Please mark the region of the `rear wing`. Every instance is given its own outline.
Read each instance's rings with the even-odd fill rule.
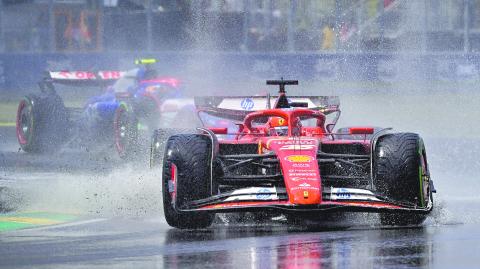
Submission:
[[[121,71],[100,71],[96,72],[84,71],[47,71],[45,82],[55,83],[76,86],[94,86],[98,85],[100,86],[107,85],[112,83],[124,75],[125,72]]]
[[[241,121],[248,114],[255,111],[267,109],[274,106],[278,96],[213,96],[208,97],[195,97],[194,102],[197,110],[205,112],[212,115]],[[302,107],[320,111],[326,114],[339,110],[340,102],[338,96],[290,96],[286,98],[292,107]]]

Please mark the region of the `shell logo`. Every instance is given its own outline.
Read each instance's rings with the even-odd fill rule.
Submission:
[[[313,158],[311,156],[303,155],[291,155],[286,157],[285,156],[285,160],[290,161],[288,162],[299,163],[311,162]]]

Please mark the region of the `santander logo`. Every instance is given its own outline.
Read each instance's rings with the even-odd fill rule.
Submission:
[[[293,163],[308,163],[312,161],[314,159],[310,156],[306,155],[292,155],[285,157],[285,161],[286,160]]]

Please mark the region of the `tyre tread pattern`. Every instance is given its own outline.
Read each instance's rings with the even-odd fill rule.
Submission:
[[[203,135],[195,134],[178,134],[172,136],[168,139],[164,154],[163,167],[163,193],[164,213],[168,224],[174,227],[185,229],[195,229],[209,227],[212,223],[214,218],[213,214],[206,212],[180,212],[176,209],[183,209],[188,202],[208,197],[210,193],[210,175],[209,173],[211,145],[209,138]],[[176,164],[178,173],[177,182],[177,189],[176,208],[173,207],[168,189],[168,180],[170,177],[170,168],[172,163]],[[152,154],[152,156],[157,156],[160,154]],[[160,159],[156,157],[156,163]]]
[[[375,185],[377,192],[385,196],[394,201],[413,204],[419,206],[421,197],[420,192],[419,172],[420,158],[419,152],[422,144],[421,139],[418,134],[412,133],[395,133],[380,138],[375,149]],[[383,225],[420,225],[426,218],[426,213],[396,213],[386,212],[380,214],[380,220]]]
[[[27,152],[42,153],[52,152],[58,150],[60,145],[62,145],[66,139],[68,131],[68,114],[61,98],[57,95],[41,95],[31,94],[24,97],[24,101],[32,108],[31,116],[34,122],[32,132],[30,139],[25,145],[21,145],[22,149]]]
[[[378,142],[376,150],[376,184],[377,190],[384,193],[388,197],[394,200],[408,203],[417,202],[419,192],[418,188],[410,188],[413,186],[418,187],[418,181],[419,177],[418,173],[419,161],[418,149],[419,143],[419,135],[412,133],[400,133],[389,135],[384,137]]]

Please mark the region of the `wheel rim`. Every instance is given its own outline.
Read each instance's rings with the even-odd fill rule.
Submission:
[[[171,210],[175,210],[176,206],[177,190],[177,174],[178,176],[177,167],[173,162],[167,162],[167,164],[163,166],[163,176],[162,174],[163,182],[163,187],[162,191],[164,202],[164,206],[168,207],[170,211]]]
[[[430,198],[430,180],[427,166],[426,162],[425,153],[422,149],[422,151],[420,151],[420,161],[419,172],[421,192],[421,203],[421,207],[426,207]]]
[[[177,190],[177,167],[173,162],[170,167],[170,179],[168,179],[168,191],[170,195],[171,199],[172,206],[175,207],[176,196]]]
[[[30,137],[32,128],[33,122],[31,118],[31,107],[26,104],[25,100],[22,100],[19,105],[19,107],[17,112],[16,127],[16,131],[18,140],[21,145],[24,145],[28,143],[28,138]]]

